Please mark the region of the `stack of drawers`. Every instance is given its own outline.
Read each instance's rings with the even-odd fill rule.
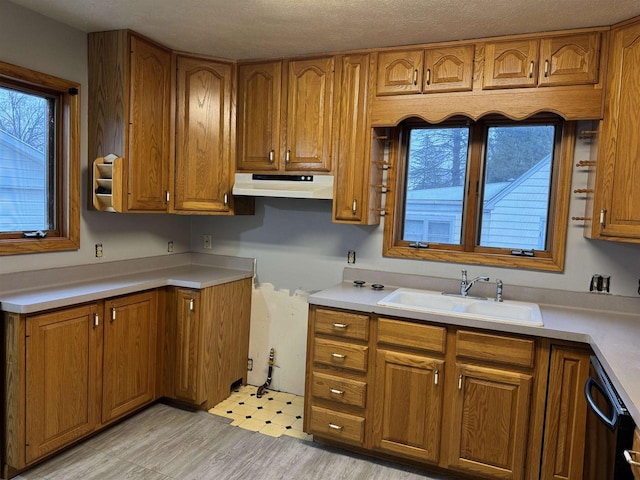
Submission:
[[[365,415],[367,392],[369,321],[369,315],[312,307],[310,316],[309,369],[310,380],[307,394],[311,400],[307,412],[308,424],[308,432],[320,437],[360,446],[364,446],[365,434]]]

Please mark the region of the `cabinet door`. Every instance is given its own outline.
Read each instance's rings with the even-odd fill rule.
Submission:
[[[539,85],[562,85],[585,84],[594,84],[598,82],[599,71],[600,35],[599,31],[577,35],[540,39],[540,54]]]
[[[485,47],[485,55],[483,88],[487,89],[494,88],[527,87],[533,87],[537,85],[538,51],[539,40],[521,40],[515,41],[488,43]]]
[[[368,149],[371,134],[367,124],[369,55],[363,54],[340,57],[337,69],[338,79],[336,91],[337,101],[337,112],[335,152],[336,166],[334,185],[333,216],[336,222],[360,223],[367,219],[368,209],[369,168]]]
[[[457,391],[447,404],[451,406],[452,425],[449,464],[452,468],[473,474],[489,476],[493,478],[516,479],[524,479],[524,472],[527,442],[527,429],[530,413],[530,398],[532,379],[531,375],[477,366],[458,364],[456,370]]]
[[[464,46],[427,49],[425,52],[425,67],[423,93],[438,92],[467,91],[472,90],[474,58],[474,53],[475,49],[474,45],[462,45]]]
[[[284,153],[285,159],[285,169],[293,171],[313,171],[326,172],[331,171],[331,143],[333,108],[334,57],[325,57],[318,59],[294,61],[289,63],[287,134],[286,149]]]
[[[281,115],[282,61],[259,64],[239,65],[238,90],[238,127],[237,134],[238,156],[237,166],[239,170],[278,170],[280,166],[280,129]]]
[[[444,362],[441,360],[410,354],[382,350],[378,350],[375,375],[374,429],[373,438],[375,448],[414,459],[435,463],[439,462],[442,411]]]
[[[170,88],[171,55],[169,51],[160,48],[134,36],[131,36],[131,77],[130,82],[128,152],[128,199],[127,204],[129,210],[151,211],[166,211],[169,182],[169,128],[171,95]]]
[[[175,181],[174,204],[176,210],[215,212],[228,212],[231,186],[231,161],[230,157],[231,141],[231,94],[232,68],[230,64],[218,63],[185,57],[177,57],[177,104],[176,137]]]
[[[424,50],[408,50],[383,52],[378,54],[377,65],[377,81],[376,92],[377,96],[386,95],[411,94],[421,93],[423,73]]]
[[[105,422],[123,415],[141,406],[154,400],[157,312],[156,292],[152,291],[109,300],[105,302],[104,346],[103,381],[103,398],[102,421]]]
[[[231,389],[231,385],[239,381],[246,385],[249,339],[252,284],[251,278],[240,280],[204,289],[201,295],[202,303],[201,310],[204,341],[203,348],[206,352],[203,362],[206,378],[206,408],[210,408],[229,396]]]
[[[612,30],[604,118],[597,165],[598,183],[596,192],[596,208],[594,214],[594,222],[600,220],[600,234],[605,237],[615,236],[640,239],[640,161],[640,134],[640,118],[638,114],[640,107],[640,23],[633,24],[616,30]]]
[[[176,293],[176,330],[175,334],[176,350],[174,361],[174,397],[196,405],[202,404],[206,399],[205,380],[203,376],[204,369],[202,364],[204,355],[203,342],[200,292],[196,290],[184,289],[178,289]]]
[[[29,463],[93,431],[100,423],[99,400],[99,370],[101,359],[102,319],[96,318],[97,312],[96,305],[86,305],[45,314],[27,317],[26,324],[26,462]]]
[[[550,479],[557,480],[582,478],[587,409],[586,401],[583,392],[585,383],[589,375],[589,351],[566,347],[552,347],[547,395],[547,405],[545,421],[541,479]]]

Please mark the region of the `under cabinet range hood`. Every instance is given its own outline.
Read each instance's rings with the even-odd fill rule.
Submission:
[[[233,189],[233,195],[240,196],[269,197],[294,198],[333,199],[333,191],[334,177],[330,175],[294,175],[235,173],[235,183]]]

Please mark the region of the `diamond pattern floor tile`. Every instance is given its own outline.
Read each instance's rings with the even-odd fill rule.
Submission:
[[[303,397],[284,392],[278,392],[270,390],[265,390],[261,398],[256,397],[257,387],[248,385],[237,389],[226,399],[210,409],[209,413],[231,419],[231,425],[274,437],[285,435],[304,440],[311,440],[311,436],[302,431],[303,406],[304,402]]]

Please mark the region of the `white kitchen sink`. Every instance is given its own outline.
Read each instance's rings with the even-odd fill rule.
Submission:
[[[377,305],[406,310],[433,313],[468,318],[476,318],[491,321],[516,324],[524,324],[532,326],[543,326],[542,316],[538,304],[506,300],[502,302],[497,302],[491,299],[483,299],[445,295],[439,292],[423,290],[401,288],[392,292],[378,302]]]

